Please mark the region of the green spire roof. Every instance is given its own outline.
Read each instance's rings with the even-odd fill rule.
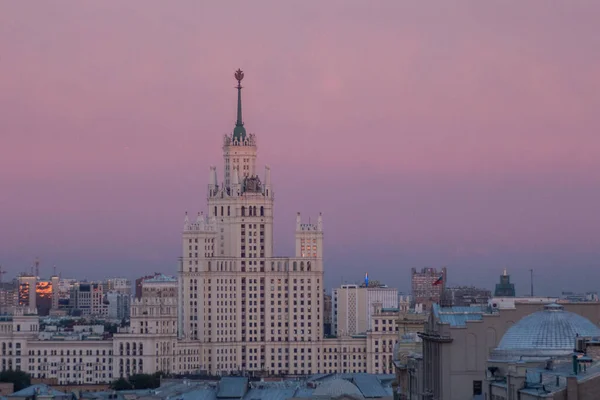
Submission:
[[[238,90],[237,115],[237,119],[235,127],[233,131],[233,141],[237,140],[239,142],[243,142],[246,138],[246,130],[245,130],[242,118],[241,88],[242,90],[241,81],[244,76],[243,70],[239,69],[235,73],[235,77],[238,82],[237,88]]]

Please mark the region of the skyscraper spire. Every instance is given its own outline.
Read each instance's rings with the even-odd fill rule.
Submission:
[[[234,75],[238,83],[237,87],[238,91],[237,114],[237,118],[236,125],[233,132],[233,141],[237,140],[239,142],[243,142],[246,137],[246,131],[244,127],[242,116],[241,88],[242,90],[241,82],[244,77],[244,72],[239,68]]]

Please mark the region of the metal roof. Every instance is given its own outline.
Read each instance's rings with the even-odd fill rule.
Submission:
[[[483,314],[488,313],[488,309],[487,306],[475,306],[471,307],[463,306],[441,307],[437,304],[433,304],[433,313],[440,323],[448,324],[456,327],[461,326],[465,326],[467,321],[481,321],[483,318]]]
[[[262,389],[258,388],[250,389],[244,398],[244,400],[286,400],[290,398],[297,397],[301,396],[295,396],[296,388],[266,388]]]
[[[246,393],[248,389],[248,378],[242,377],[222,377],[219,383],[219,388],[216,397],[220,399],[227,398],[231,399],[236,398],[243,398]]]
[[[291,380],[249,382],[248,378],[240,377],[222,377],[219,382],[213,381],[200,381],[186,380],[165,382],[161,387],[154,389],[122,391],[117,392],[117,400],[147,398],[158,400],[222,400],[226,399],[259,400],[286,400],[292,398],[308,399],[320,395],[327,395],[327,393],[343,393],[371,399],[392,396],[391,382],[396,378],[393,374],[387,374],[346,373],[344,374],[316,374],[306,378]],[[114,395],[113,391],[86,393],[81,397],[90,400],[108,400],[110,395]]]
[[[32,397],[36,396],[67,397],[71,396],[63,392],[53,389],[47,385],[43,384],[35,384],[16,392],[15,392],[6,397],[8,398],[15,397]]]
[[[536,312],[525,317],[509,328],[501,340],[498,346],[493,352],[494,358],[506,358],[502,356],[517,355],[526,357],[531,356],[564,356],[572,354],[575,343],[575,339],[577,335],[584,337],[600,337],[600,329],[589,320],[575,313],[564,311],[562,306],[555,304],[545,306],[545,310]]]
[[[177,282],[177,278],[172,276],[169,276],[164,274],[160,274],[150,278],[146,279],[145,278],[144,283],[163,282]]]
[[[315,398],[331,399],[346,395],[351,395],[356,398],[364,398],[363,394],[359,388],[348,380],[341,378],[336,379],[328,380],[320,384],[313,392],[312,397]]]
[[[354,377],[354,383],[359,389],[362,393],[365,398],[373,398],[384,397],[388,395],[386,390],[382,386],[380,380],[376,376],[372,375],[358,375]]]
[[[217,394],[214,389],[208,388],[200,388],[198,389],[192,390],[181,395],[181,399],[186,400],[217,400]]]

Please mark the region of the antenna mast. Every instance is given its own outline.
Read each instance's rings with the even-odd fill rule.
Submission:
[[[530,274],[531,290],[531,297],[533,297],[534,293],[533,276],[533,269],[530,269]]]
[[[7,271],[6,271],[2,269],[2,265],[0,265],[0,283],[2,283],[3,279],[2,280],[4,273],[5,275]]]
[[[40,261],[38,257],[37,256],[34,263],[35,267],[35,277],[39,277],[39,269]]]

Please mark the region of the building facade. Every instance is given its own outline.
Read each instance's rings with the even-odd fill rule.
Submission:
[[[491,291],[487,289],[484,289],[471,286],[459,286],[457,287],[447,287],[444,292],[442,303],[446,306],[460,306],[483,305],[487,305],[491,297]]]
[[[77,282],[71,286],[70,291],[69,305],[68,306],[69,311],[72,315],[83,316],[93,316],[106,317],[108,314],[108,304],[105,300],[104,284],[100,282]]]
[[[125,278],[110,278],[106,280],[105,285],[104,292],[113,292],[131,295],[131,281]]]
[[[423,380],[418,384],[423,386],[423,398],[442,400],[460,400],[482,394],[485,381],[489,356],[493,350],[497,348],[501,339],[510,328],[523,318],[538,311],[543,311],[546,305],[555,301],[551,299],[534,299],[526,298],[522,299],[511,297],[512,303],[500,302],[498,298],[489,300],[503,307],[441,307],[435,305],[424,328],[420,335],[423,341],[423,374],[417,378]],[[600,325],[600,302],[579,303],[563,303],[564,309],[590,320],[596,325]]]
[[[265,167],[262,180],[257,173],[257,144],[255,136],[247,133],[242,121],[241,84],[243,74],[239,69],[236,73],[238,97],[237,122],[232,134],[225,136],[223,143],[224,177],[219,182],[215,166],[210,168],[208,191],[208,213],[201,213],[193,221],[186,213],[182,235],[182,249],[177,278],[156,274],[136,280],[135,297],[131,304],[130,326],[111,336],[88,335],[68,338],[39,332],[39,320],[34,306],[27,315],[6,316],[6,322],[0,330],[0,341],[6,354],[2,360],[4,369],[13,368],[28,371],[36,378],[55,379],[62,384],[107,383],[119,377],[161,371],[165,373],[227,375],[234,373],[250,375],[308,375],[318,373],[392,373],[393,348],[398,341],[398,295],[396,289],[369,287],[364,289],[364,316],[356,330],[359,334],[325,339],[324,324],[325,303],[323,296],[323,219],[320,213],[313,223],[303,221],[300,214],[296,215],[294,257],[274,256],[273,241],[274,194],[269,167]],[[69,306],[80,315],[107,316],[110,302],[105,300],[103,283],[78,282],[70,287]],[[28,297],[23,296],[23,310],[30,306]]]
[[[500,277],[500,281],[495,286],[494,297],[515,297],[516,293],[515,292],[515,285],[510,282],[510,275],[507,274],[507,270],[504,269],[503,273]]]
[[[0,314],[11,314],[19,302],[17,296],[18,292],[17,290],[18,284],[17,280],[14,280],[10,282],[0,282]]]
[[[111,291],[105,294],[108,305],[107,318],[113,320],[125,320],[129,319],[130,315],[131,301],[131,295],[129,294],[113,291]]]
[[[399,309],[399,301],[398,290],[383,285],[379,286],[371,286],[350,284],[352,285],[343,285],[339,288],[334,289],[332,295],[333,325],[333,334],[337,336],[350,336],[362,333],[365,333],[373,328],[371,324],[375,304],[381,304],[382,308]]]
[[[239,69],[236,73],[238,98],[237,121],[232,134],[225,135],[222,148],[224,161],[223,180],[219,181],[216,167],[210,167],[208,190],[208,214],[200,213],[193,222],[186,214],[183,229],[182,256],[179,269],[180,295],[179,324],[181,339],[191,342],[201,349],[199,368],[211,373],[228,373],[236,371],[279,373],[308,373],[318,368],[319,363],[316,357],[323,334],[323,221],[320,214],[314,223],[304,223],[299,213],[296,217],[296,257],[274,257],[273,239],[274,196],[270,168],[265,166],[262,180],[257,173],[257,141],[255,135],[247,133],[242,119],[241,84],[243,73]],[[304,351],[304,360],[295,367],[290,359],[278,359],[284,354],[289,355],[298,350]]]
[[[447,276],[447,270],[444,266],[440,271],[434,268],[424,268],[420,271],[418,271],[413,267],[411,271],[411,284],[413,300],[416,308],[428,313],[431,309],[433,304],[437,303],[439,304],[446,286]]]

